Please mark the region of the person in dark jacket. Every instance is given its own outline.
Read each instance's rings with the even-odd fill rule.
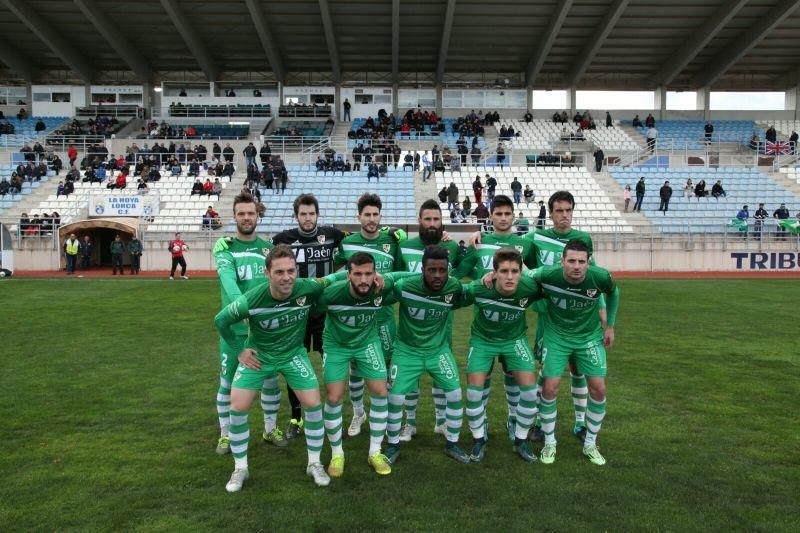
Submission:
[[[85,270],[89,268],[92,254],[93,250],[93,244],[90,239],[90,238],[87,234],[80,246],[80,251],[82,262],[81,268]]]
[[[669,204],[673,191],[670,185],[669,186],[669,181],[665,181],[659,192],[660,198],[660,204],[659,211],[662,211],[665,215],[668,210]]]
[[[112,275],[116,275],[117,269],[119,267],[120,275],[124,275],[124,270],[122,261],[125,250],[125,245],[119,234],[117,234],[111,244],[110,249],[112,257]]]
[[[143,246],[141,241],[135,236],[131,240],[128,245],[128,250],[131,256],[131,262],[130,271],[132,275],[139,274],[140,270],[140,266],[141,258],[143,251]]]
[[[635,191],[636,197],[636,201],[633,208],[634,212],[638,211],[641,212],[641,206],[646,190],[645,178],[641,177],[639,181],[637,182]]]

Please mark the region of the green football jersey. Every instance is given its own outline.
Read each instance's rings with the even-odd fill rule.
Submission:
[[[245,292],[222,310],[216,317],[215,324],[224,340],[239,351],[246,347],[258,351],[258,358],[264,362],[294,356],[298,347],[303,345],[307,320],[311,310],[322,295],[324,286],[315,279],[297,279],[289,298],[278,300],[272,297],[269,284],[265,283]],[[244,348],[231,326],[249,318],[249,332]]]
[[[425,247],[429,246],[423,242],[421,238],[418,236],[411,239],[404,241],[400,244],[400,270],[416,273],[422,273],[422,259]],[[457,242],[452,240],[448,241],[441,241],[436,244],[445,248],[448,252],[450,269],[457,267],[462,260],[463,254]]]
[[[452,275],[456,277],[471,276],[476,280],[494,270],[493,257],[496,251],[503,248],[513,248],[520,252],[524,264],[530,268],[533,268],[533,246],[530,240],[514,234],[504,235],[498,235],[494,233],[481,234],[481,243],[474,247],[470,246],[460,265]]]
[[[593,253],[593,246],[591,236],[587,233],[579,230],[571,229],[565,233],[559,233],[550,227],[549,229],[540,229],[530,232],[525,235],[525,239],[530,240],[533,244],[534,263],[531,268],[543,266],[550,266],[559,264],[562,256],[565,245],[571,240],[581,240],[589,247],[590,258]]]
[[[415,350],[431,351],[447,345],[449,341],[452,325],[448,318],[450,311],[463,306],[464,290],[460,282],[451,276],[440,291],[432,292],[425,286],[422,275],[415,275],[397,281],[394,285],[394,295],[399,303],[399,322],[397,342]]]
[[[524,276],[520,278],[518,288],[513,295],[508,296],[501,294],[496,288],[488,289],[481,280],[477,280],[465,286],[464,304],[474,304],[474,316],[471,327],[471,335],[487,342],[505,342],[514,340],[525,336],[527,331],[527,322],[525,314],[525,310],[535,301],[544,297],[539,285],[531,278]]]
[[[257,237],[254,241],[246,242],[233,237],[227,249],[214,254],[221,291],[221,307],[225,307],[245,292],[265,282],[266,278],[265,269],[265,260],[273,246],[272,243]],[[247,325],[243,323],[234,325],[234,330],[241,335],[247,335]]]
[[[398,250],[399,246],[395,238],[384,232],[379,232],[375,239],[365,239],[360,232],[345,237],[341,242],[334,260],[335,264],[340,265],[345,265],[350,257],[356,253],[361,252],[365,252],[371,255],[375,261],[376,272],[382,274],[398,270]]]
[[[376,318],[382,309],[388,308],[391,312],[390,305],[396,302],[393,289],[397,275],[410,275],[406,273],[387,273],[384,277],[384,289],[378,292],[372,292],[364,298],[355,298],[350,291],[350,280],[336,282],[326,288],[317,305],[317,311],[326,312],[325,328],[323,335],[323,340],[326,345],[332,344],[338,347],[349,348],[358,348],[366,346],[370,342],[378,340],[377,323]]]
[[[551,331],[557,335],[566,339],[595,337],[603,331],[598,311],[601,294],[605,294],[608,299],[608,325],[613,327],[618,295],[615,283],[610,273],[603,268],[592,265],[588,267],[584,281],[574,286],[565,280],[561,264],[525,271],[524,275],[533,279],[539,283],[547,300],[544,325],[546,331]]]

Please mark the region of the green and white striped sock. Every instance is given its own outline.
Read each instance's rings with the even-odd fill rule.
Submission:
[[[485,429],[484,425],[485,419],[485,408],[482,401],[483,393],[483,386],[468,385],[467,390],[466,412],[468,424],[474,439],[480,439],[485,437]]]
[[[387,427],[387,440],[389,444],[395,445],[399,444],[399,439],[402,422],[402,413],[404,404],[407,400],[408,396],[399,394],[390,394],[389,397]]]
[[[435,411],[435,423],[437,426],[445,423],[447,402],[444,391],[440,388],[433,386],[432,389],[432,393]]]
[[[587,429],[584,444],[585,447],[593,445],[596,445],[596,439],[602,425],[606,412],[606,401],[605,397],[602,401],[596,401],[589,396],[586,424]]]
[[[221,436],[229,436],[230,416],[230,406],[231,382],[223,377],[220,377],[220,382],[216,397],[216,406]]]
[[[261,406],[263,411],[264,423],[264,430],[267,434],[277,426],[277,419],[280,403],[281,393],[277,376],[275,377],[266,379],[263,384],[261,394]]]
[[[508,417],[509,421],[516,422],[517,409],[520,401],[520,387],[517,383],[514,375],[510,373],[506,373],[504,376],[504,387],[506,396],[508,412]]]
[[[571,391],[575,412],[575,419],[577,424],[583,424],[585,420],[585,416],[587,407],[588,389],[587,381],[584,375],[580,374],[571,374]]]
[[[555,398],[552,400],[548,400],[542,397],[541,402],[540,417],[542,430],[544,434],[546,445],[550,444],[555,445],[556,443],[555,432],[557,412],[557,401]]]
[[[516,409],[516,422],[515,437],[521,439],[526,439],[530,428],[533,422],[536,412],[536,404],[535,400],[536,396],[536,386],[519,386],[520,394],[520,398],[519,403]]]
[[[364,405],[363,401],[365,381],[358,373],[357,369],[351,366],[349,373],[349,389],[350,399],[354,414],[360,416],[364,415]]]
[[[324,440],[323,412],[323,406],[320,404],[316,406],[304,408],[304,431],[308,455],[308,464],[319,463]]]
[[[381,445],[387,428],[388,412],[388,396],[384,396],[370,395],[370,404],[369,419],[370,435],[369,456],[376,454],[381,452]]]
[[[406,423],[413,426],[416,426],[416,416],[419,397],[419,388],[406,394],[404,400],[404,406],[406,418]]]
[[[324,426],[331,448],[332,455],[343,455],[342,440],[342,428],[343,424],[342,409],[342,401],[335,404],[327,402],[324,405]]]
[[[247,450],[248,450],[249,435],[248,412],[241,412],[231,409],[230,414],[230,444],[231,452],[234,458],[235,465],[235,469],[244,469],[248,468]]]
[[[458,442],[461,428],[463,423],[463,406],[462,393],[460,388],[445,392],[447,402],[446,413],[446,438],[448,442]]]

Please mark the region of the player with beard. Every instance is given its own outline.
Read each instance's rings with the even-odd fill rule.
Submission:
[[[226,239],[228,248],[214,252],[221,291],[221,300],[223,308],[247,291],[267,281],[265,270],[265,260],[273,246],[271,243],[257,236],[255,232],[258,217],[257,202],[250,194],[242,193],[235,197],[233,203],[233,213],[237,228],[236,237]],[[220,336],[220,375],[216,401],[220,430],[220,434],[216,451],[220,454],[230,453],[229,435],[230,421],[231,385],[238,363],[238,353]],[[264,381],[261,393],[261,404],[264,411],[264,440],[277,446],[285,446],[287,442],[283,434],[276,426],[277,415],[280,399],[280,391],[277,378]],[[243,321],[232,328],[243,345],[247,337],[249,327]]]
[[[422,273],[422,258],[426,246],[433,245],[439,245],[447,250],[450,269],[457,268],[464,254],[455,240],[443,240],[446,233],[443,228],[442,214],[439,203],[432,199],[428,199],[420,207],[418,236],[402,242],[400,246],[400,270],[416,273]],[[400,441],[410,441],[417,431],[416,422],[416,413],[419,397],[419,386],[406,395],[404,406],[406,421],[402,428],[400,436]],[[432,391],[435,407],[435,420],[434,433],[445,435],[445,418],[446,400],[444,391],[433,384]],[[452,325],[452,313],[447,326]]]

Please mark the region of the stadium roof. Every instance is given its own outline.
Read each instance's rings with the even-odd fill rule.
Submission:
[[[292,84],[340,82],[422,84],[488,83],[508,79],[511,86],[603,88],[669,88],[782,89],[797,85],[800,63],[800,0],[195,0],[0,0],[0,63],[8,67],[3,77],[30,81],[83,80],[98,83],[173,80],[177,81],[235,79],[279,80]]]

